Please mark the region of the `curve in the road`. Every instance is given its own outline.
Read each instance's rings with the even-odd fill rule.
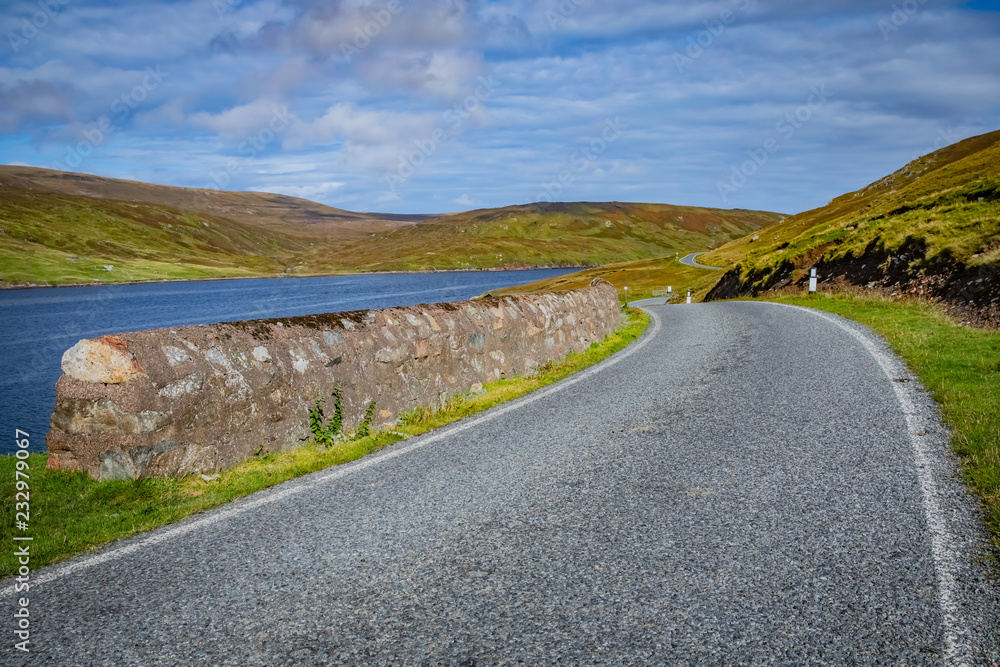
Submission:
[[[32,637],[38,647],[31,659],[59,664],[145,664],[449,664],[510,662],[584,664],[986,664],[997,659],[997,587],[976,559],[987,549],[977,507],[962,486],[932,401],[881,343],[859,326],[829,315],[769,304],[735,302],[649,308],[655,322],[644,338],[607,361],[540,392],[356,462],[293,481],[186,522],[32,575]],[[11,665],[31,662],[11,652]]]
[[[697,258],[701,255],[706,253],[703,252],[695,252],[687,255],[679,260],[682,264],[692,267],[715,270],[721,270],[721,267],[714,267],[701,264],[697,262]]]

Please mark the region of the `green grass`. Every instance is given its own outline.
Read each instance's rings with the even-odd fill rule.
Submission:
[[[1000,400],[1000,332],[972,328],[958,324],[947,317],[935,305],[913,301],[895,301],[880,297],[843,294],[826,295],[819,294],[807,297],[769,298],[774,301],[824,310],[857,321],[883,336],[932,394],[952,429],[953,448],[960,458],[964,477],[969,488],[982,498],[993,545],[1000,551]]]
[[[29,457],[30,528],[26,535],[31,535],[31,565],[33,570],[120,539],[156,528],[305,474],[358,459],[371,452],[469,416],[524,395],[595,364],[627,346],[645,331],[650,321],[644,312],[629,308],[627,320],[619,330],[581,353],[571,353],[565,359],[544,365],[533,375],[501,380],[485,386],[482,393],[455,397],[439,409],[419,409],[403,415],[393,431],[375,431],[366,437],[325,447],[313,442],[287,452],[270,454],[253,459],[221,473],[217,479],[206,481],[200,476],[97,482],[85,474],[46,470],[47,454],[34,454]],[[0,536],[3,544],[10,545],[15,518],[15,456],[0,457],[0,495],[4,500],[0,513]],[[17,565],[11,549],[0,553],[0,577],[15,573]]]
[[[671,255],[670,257],[611,264],[551,278],[524,285],[493,291],[496,295],[521,293],[572,290],[586,287],[595,278],[605,279],[617,288],[620,300],[624,300],[624,287],[628,287],[629,302],[654,296],[653,291],[664,290],[669,286],[673,288],[673,298],[675,302],[685,297],[686,293],[690,289],[695,300],[701,300],[718,280],[720,272],[682,265]]]

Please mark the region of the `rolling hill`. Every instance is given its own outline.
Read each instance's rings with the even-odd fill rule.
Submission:
[[[709,264],[731,268],[707,296],[710,300],[801,287],[813,267],[817,268],[822,284],[881,290],[889,294],[926,296],[1000,324],[1000,130],[965,140],[910,162],[898,171],[858,191],[838,197],[825,206],[790,217],[784,222],[725,245],[704,256]]]
[[[707,249],[778,222],[779,214],[739,210],[731,211],[652,204],[540,204],[436,216],[357,213],[283,195],[178,188],[24,167],[0,166],[0,282],[7,285],[70,284],[292,275],[313,275],[392,270],[407,271],[589,265],[669,255],[678,249]]]
[[[275,194],[248,192],[237,192],[164,186],[133,181],[29,167],[0,165],[0,193],[19,191],[42,195],[54,194],[155,205],[195,213],[226,218],[252,227],[294,235],[310,236],[318,233],[333,233],[366,236],[374,232],[414,224],[433,216],[360,213],[338,209],[300,198]]]
[[[361,270],[376,270],[380,267],[402,270],[417,270],[462,268],[599,265],[614,262],[661,257],[685,248],[707,249],[776,223],[783,216],[765,212],[738,210],[733,211],[654,204],[598,203],[544,203],[474,211],[438,217],[416,225],[376,234],[372,241],[350,243],[346,249]]]

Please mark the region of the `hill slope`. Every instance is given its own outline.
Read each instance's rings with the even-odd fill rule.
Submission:
[[[706,249],[776,223],[782,216],[772,213],[738,210],[733,211],[654,204],[598,203],[544,203],[474,211],[438,217],[417,225],[377,234],[371,242],[355,242],[345,248],[361,270],[375,270],[382,267],[404,270],[461,268],[594,265],[664,256],[686,248]]]
[[[23,167],[0,167],[0,281],[9,284],[55,284],[290,275],[313,275],[382,270],[468,269],[591,264],[668,255],[678,249],[707,249],[779,221],[779,214],[640,204],[543,204],[439,216],[411,216],[351,212],[292,197],[260,193],[222,192],[162,186]]]
[[[30,167],[0,165],[0,192],[21,191],[38,195],[57,194],[149,204],[196,213],[227,218],[247,225],[294,235],[310,235],[335,232],[355,236],[366,236],[375,232],[414,224],[433,216],[360,213],[334,208],[304,199],[283,195],[252,192],[234,192],[166,186]]]
[[[964,140],[911,162],[898,171],[858,191],[838,197],[823,207],[798,214],[757,234],[733,241],[704,256],[706,263],[731,268],[708,295],[709,300],[755,294],[804,284],[811,268],[816,266],[822,282],[928,296],[978,313],[980,317],[1000,324],[1000,131]]]

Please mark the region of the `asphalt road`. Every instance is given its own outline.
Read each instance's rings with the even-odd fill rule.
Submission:
[[[33,573],[31,655],[12,650],[12,628],[2,654],[3,664],[226,665],[330,664],[377,665],[609,664],[706,665],[764,664],[889,665],[991,664],[997,657],[997,587],[976,564],[985,549],[976,507],[956,479],[945,433],[924,393],[891,356],[866,334],[834,317],[777,305],[742,302],[652,307],[655,323],[645,338],[603,364],[524,399],[351,464],[312,475],[89,557]]]
[[[714,267],[701,264],[697,262],[697,256],[705,253],[701,252],[695,252],[687,255],[679,260],[681,264],[687,265],[692,267],[716,270],[720,270],[719,267]]]

